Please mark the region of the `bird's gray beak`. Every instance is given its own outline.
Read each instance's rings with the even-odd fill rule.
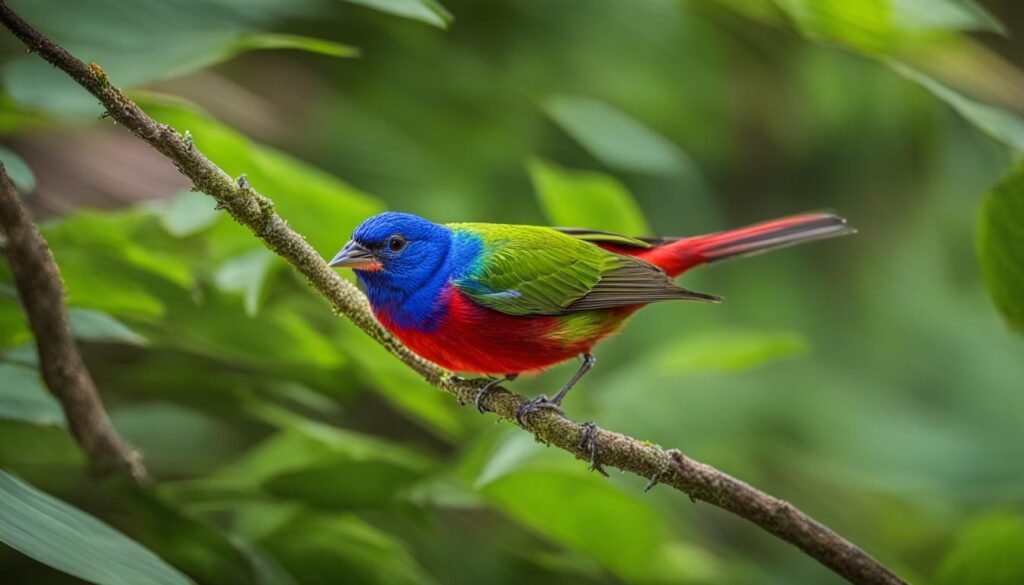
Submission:
[[[380,270],[383,266],[377,257],[369,250],[354,240],[350,240],[335,256],[329,263],[329,267],[345,267],[357,270],[373,271]]]

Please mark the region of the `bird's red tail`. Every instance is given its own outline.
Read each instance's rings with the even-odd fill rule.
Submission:
[[[627,251],[660,267],[669,275],[674,277],[695,266],[727,259],[752,255],[801,243],[855,233],[841,217],[828,214],[805,214],[757,224],[742,228],[695,237],[668,240],[650,249]]]

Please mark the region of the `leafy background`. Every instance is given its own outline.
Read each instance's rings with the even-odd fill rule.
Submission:
[[[1024,263],[1024,175],[1013,167],[1024,142],[1023,10],[1013,0],[675,0],[449,1],[413,0],[11,0],[15,10],[87,61],[97,61],[153,115],[185,132],[217,163],[275,200],[280,213],[327,257],[337,250],[358,220],[381,209],[404,209],[433,219],[562,224],[663,234],[699,233],[811,209],[839,209],[860,235],[688,274],[686,285],[727,296],[723,305],[669,304],[646,310],[598,352],[600,365],[566,404],[571,415],[682,450],[795,503],[917,583],[1016,584],[1024,581],[1023,393]],[[6,36],[0,103],[1,156],[41,223],[66,279],[73,326],[119,431],[142,449],[159,483],[145,490],[91,477],[42,383],[5,264],[0,268],[0,428],[0,542],[0,575],[12,583],[522,583],[833,583],[838,579],[801,554],[735,518],[662,488],[643,495],[641,478],[590,474],[582,464],[427,387],[313,296],[301,280],[137,140],[100,119],[96,101]],[[527,394],[552,389],[572,366],[515,384]]]

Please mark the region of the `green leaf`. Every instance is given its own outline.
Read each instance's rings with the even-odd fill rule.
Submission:
[[[402,494],[402,500],[429,509],[482,509],[482,500],[476,492],[459,477],[446,473],[433,476],[418,482]]]
[[[17,104],[8,94],[0,92],[0,134],[10,134],[35,128],[48,124],[49,120],[46,116],[30,108]]]
[[[346,456],[356,460],[374,460],[387,461],[413,469],[426,470],[433,466],[433,459],[422,452],[383,439],[311,420],[274,406],[265,404],[253,404],[254,413],[265,421],[278,427],[287,433],[295,436],[300,444],[305,444],[310,450],[332,455]],[[288,464],[303,464],[302,459],[292,457]],[[314,457],[304,461],[315,461]]]
[[[23,193],[30,193],[34,191],[36,187],[36,180],[33,172],[21,157],[7,148],[0,145],[0,160],[14,185]]]
[[[665,373],[674,374],[705,372],[737,372],[752,369],[768,363],[800,356],[806,353],[808,348],[805,340],[797,334],[781,332],[728,331],[723,330],[671,341],[660,350],[654,358],[659,369]]]
[[[857,48],[871,51],[884,49],[891,40],[896,36],[897,30],[893,17],[889,0],[852,0],[815,2],[811,0],[775,0],[777,4],[789,15],[802,33],[811,39],[841,42]]]
[[[32,424],[62,426],[65,422],[63,413],[59,404],[47,390],[40,379],[39,372],[33,369],[14,364],[0,363],[0,419],[27,422]]]
[[[1024,558],[1021,554],[1021,545],[1024,541],[1024,518],[1017,514],[1004,513],[988,515],[974,520],[962,531],[951,549],[941,563],[933,583],[937,585],[1017,585],[1024,582]]]
[[[659,545],[667,539],[667,529],[652,508],[633,494],[627,493],[607,480],[591,472],[567,453],[543,448],[527,435],[513,432],[497,446],[475,483],[478,491],[506,515],[536,532],[572,550],[588,555],[622,579],[641,581],[651,576]]]
[[[161,229],[152,211],[137,209],[103,214],[88,213],[71,215],[45,228],[57,260],[61,266],[72,305],[96,307],[123,320],[148,338],[154,348],[172,349],[244,366],[246,371],[259,371],[317,386],[325,383],[337,388],[339,371],[346,359],[330,339],[339,326],[332,318],[317,320],[304,315],[320,315],[323,307],[297,281],[282,279],[280,301],[262,307],[259,320],[247,318],[243,304],[235,294],[225,294],[192,276],[206,272],[210,266],[243,251],[252,251],[253,237],[231,221],[222,222],[202,239],[176,239]],[[256,297],[250,292],[249,309]],[[307,306],[316,308],[314,313],[306,313]]]
[[[683,172],[694,172],[692,162],[682,150],[665,138],[621,111],[603,102],[590,98],[578,96],[554,96],[544,101],[543,108],[546,115],[596,158],[608,167],[619,170],[653,174],[675,174]]]
[[[18,346],[12,347],[4,351],[0,357],[2,360],[12,364],[20,365],[34,369],[38,369],[38,362],[39,364],[37,349],[33,342],[29,342]]]
[[[276,211],[315,248],[332,255],[342,245],[353,228],[365,218],[382,210],[381,203],[325,172],[279,151],[252,143],[243,136],[188,104],[148,94],[136,95],[141,106],[153,117],[183,133],[189,131],[200,150],[234,177],[245,174],[252,187],[275,202]]]
[[[650,233],[642,212],[628,190],[614,178],[597,172],[567,170],[542,160],[532,160],[527,166],[542,208],[550,223],[562,227],[576,227],[617,232],[631,236],[638,236]]]
[[[162,491],[154,489],[140,489],[135,486],[126,484],[113,484],[114,496],[126,512],[119,520],[125,530],[136,536],[138,541],[199,582],[221,585],[253,585],[255,570],[248,558],[225,532],[201,517],[192,514],[171,502]]]
[[[943,30],[988,31],[1006,34],[1006,28],[989,12],[974,0],[892,0],[893,17],[899,27],[906,30]]]
[[[232,532],[247,543],[256,543],[268,537],[274,532],[304,513],[304,509],[301,504],[266,498],[257,500],[252,499],[241,502],[237,505],[233,502],[226,503],[234,509]],[[184,495],[190,495],[187,490]]]
[[[202,231],[216,223],[221,214],[216,208],[216,203],[214,199],[203,193],[184,190],[175,195],[160,215],[160,223],[169,234],[176,237],[187,237]]]
[[[452,15],[436,0],[344,0],[350,3],[365,6],[383,12],[420,21],[442,28],[447,28],[453,19]]]
[[[970,30],[1005,32],[1001,24],[974,0],[770,0],[788,15],[804,35],[811,39],[839,43],[870,53],[885,53],[907,41],[925,37],[926,32]]]
[[[848,0],[844,1],[782,0],[724,0],[725,4],[749,17],[766,23],[779,24],[779,11],[793,18],[805,33],[811,34],[831,31],[836,40],[843,40],[852,28],[866,28],[873,23],[877,31],[897,30],[912,31],[973,30],[1006,33],[1005,27],[984,8],[974,0]]]
[[[927,49],[937,47],[955,47],[955,40],[963,37],[949,32],[941,36],[935,35],[944,31],[989,31],[1006,33],[1005,27],[979,4],[973,0],[727,0],[731,8],[753,19],[778,25],[785,19],[775,18],[779,9],[794,22],[805,36],[813,40],[836,43],[860,50],[885,62],[894,70],[922,86],[947,103],[980,129],[1017,150],[1024,150],[1024,120],[1009,111],[976,102],[945,86],[896,58],[927,58]],[[983,70],[987,65],[976,60],[971,66]]]
[[[429,585],[437,582],[415,559],[400,541],[352,515],[302,514],[283,525],[259,543],[297,580],[304,585],[333,585],[339,582],[339,576],[344,576],[344,583],[351,585]]]
[[[246,491],[258,488],[264,492],[326,508],[347,509],[380,507],[394,502],[398,493],[433,469],[433,462],[425,455],[377,438],[318,423],[269,405],[256,404],[253,409],[260,417],[286,429],[266,440],[232,465],[214,475],[214,484],[225,488]]]
[[[191,583],[188,578],[134,541],[95,518],[59,500],[0,470],[0,540],[26,555],[54,568],[87,581],[102,585],[187,585]]]
[[[656,560],[650,570],[650,575],[646,581],[653,583],[677,583],[681,582],[694,583],[722,583],[727,581],[723,574],[723,563],[699,546],[677,541],[666,541],[659,546],[656,552]]]
[[[86,211],[61,218],[58,222],[43,227],[43,234],[55,250],[60,247],[60,252],[67,253],[73,248],[78,251],[85,247],[90,254],[108,252],[126,265],[160,278],[181,287],[188,287],[194,283],[190,268],[185,259],[178,257],[172,252],[153,248],[142,244],[141,234],[153,228],[153,221],[149,215],[139,211],[129,211],[116,214]],[[59,255],[57,260],[63,271],[73,270],[72,262],[62,262]],[[111,275],[103,274],[106,279]]]
[[[1019,164],[1005,178],[988,193],[982,202],[977,231],[976,246],[981,272],[990,297],[1009,325],[1020,332],[1024,332],[1024,164]]]
[[[236,539],[235,546],[247,557],[255,576],[254,582],[258,585],[301,585],[278,562],[263,550],[241,539]]]
[[[311,467],[275,475],[263,484],[263,489],[268,493],[281,498],[298,500],[313,506],[331,509],[361,509],[382,507],[395,503],[399,493],[424,476],[422,470],[384,460],[359,460],[344,456],[323,459]]]
[[[503,439],[496,443],[489,454],[477,463],[483,464],[474,482],[477,489],[513,472],[521,470],[529,466],[536,466],[542,463],[557,466],[564,461],[561,454],[540,449],[529,437],[506,432]],[[478,453],[478,455],[482,456],[486,453]]]
[[[1018,151],[1024,151],[1024,119],[1006,110],[976,102],[950,89],[924,74],[904,64],[894,61],[888,61],[889,66],[901,75],[920,85],[951,106],[962,116],[984,132]]]
[[[315,413],[324,417],[335,417],[343,411],[335,398],[314,390],[293,380],[281,380],[265,386],[262,393],[268,403],[302,412]]]
[[[556,542],[592,557],[624,580],[641,577],[649,572],[659,543],[665,536],[664,529],[654,511],[636,498],[596,475],[583,475],[576,471],[556,468],[529,467],[508,473],[483,485],[480,489],[483,495],[508,516]]]
[[[164,477],[170,474],[195,474],[202,470],[210,469],[232,458],[242,447],[242,440],[221,420],[203,411],[168,402],[155,401],[129,403],[112,409],[110,415],[115,427],[124,438],[146,455],[146,466],[155,476]]]
[[[32,335],[27,326],[23,312],[12,289],[12,296],[0,294],[0,350],[19,346],[31,340]]]
[[[115,213],[79,212],[43,226],[42,231],[53,252],[65,283],[70,305],[86,306],[120,316],[156,317],[166,310],[160,295],[169,289],[182,291],[194,285],[188,256],[167,249],[166,243],[173,240],[164,234],[150,214],[137,210]]]
[[[79,474],[86,462],[81,448],[73,439],[65,428],[52,425],[38,425],[0,419],[0,468],[32,476],[39,474],[49,475],[56,471],[65,474]]]
[[[335,56],[351,56],[355,50],[331,41],[265,32],[281,18],[319,15],[323,8],[311,0],[296,0],[288,3],[261,1],[242,3],[231,0],[211,0],[172,11],[161,0],[137,0],[129,12],[111,0],[99,0],[86,4],[72,0],[48,0],[39,2],[19,3],[16,9],[24,18],[49,34],[58,42],[84,61],[98,63],[106,72],[111,81],[121,87],[134,87],[186,74],[227,60],[252,49],[297,49]],[[62,73],[35,56],[20,57],[8,65],[0,75],[5,89],[16,103],[55,114],[77,116],[97,113],[101,106]]]
[[[133,331],[117,319],[101,311],[89,309],[71,308],[68,312],[69,325],[74,336],[79,339],[87,341],[118,343],[141,346],[147,345],[148,341],[144,337]]]
[[[331,41],[297,35],[278,33],[252,33],[240,35],[235,39],[228,56],[252,50],[287,49],[293,49],[335,57],[354,57],[360,55],[357,48]]]
[[[222,291],[243,294],[245,312],[250,316],[255,316],[258,312],[261,295],[271,269],[277,257],[265,248],[257,248],[230,259],[223,263],[217,270],[215,274],[215,284]]]
[[[163,298],[167,307],[165,319],[145,329],[154,347],[183,351],[243,367],[244,372],[261,372],[271,381],[284,378],[318,387],[343,388],[349,383],[343,374],[346,358],[324,333],[335,325],[330,317],[324,318],[321,306],[302,289],[282,298],[281,302],[267,303],[261,307],[258,319],[251,318],[236,295],[225,294],[210,288],[198,300],[180,294]],[[299,311],[296,306],[305,309],[299,300],[306,300],[317,309],[313,314]],[[317,317],[324,320],[317,324]],[[285,286],[294,284],[286,281]]]
[[[464,471],[472,476],[477,457],[487,457],[474,482],[477,492],[512,519],[572,551],[600,564],[624,581],[646,583],[722,582],[713,575],[720,569],[716,560],[702,550],[670,539],[668,528],[645,496],[643,500],[590,471],[571,456],[561,451],[545,448],[528,435],[511,430],[493,449],[467,453],[463,460]],[[536,558],[540,553],[527,551],[532,561],[546,567],[572,559],[561,551],[560,557]],[[579,559],[570,563],[581,569]],[[549,554],[560,552],[545,546]]]

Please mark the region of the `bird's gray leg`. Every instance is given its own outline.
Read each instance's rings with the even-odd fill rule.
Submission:
[[[573,375],[549,402],[555,405],[559,405],[564,398],[580,379],[593,367],[596,362],[596,358],[591,354],[588,353],[583,355],[583,360],[580,366]]]
[[[566,382],[553,398],[549,399],[546,395],[540,395],[520,407],[517,413],[517,419],[521,424],[525,424],[530,416],[539,409],[551,409],[561,412],[560,403],[568,393],[590,369],[594,366],[596,359],[592,354],[588,353],[582,355],[583,360],[580,366],[570,379]]]
[[[513,381],[518,377],[519,373],[515,373],[511,374],[508,374],[501,378],[495,378],[491,380],[478,391],[474,399],[474,404],[480,413],[486,412],[482,405],[481,401],[486,397],[495,386],[505,381]]]

